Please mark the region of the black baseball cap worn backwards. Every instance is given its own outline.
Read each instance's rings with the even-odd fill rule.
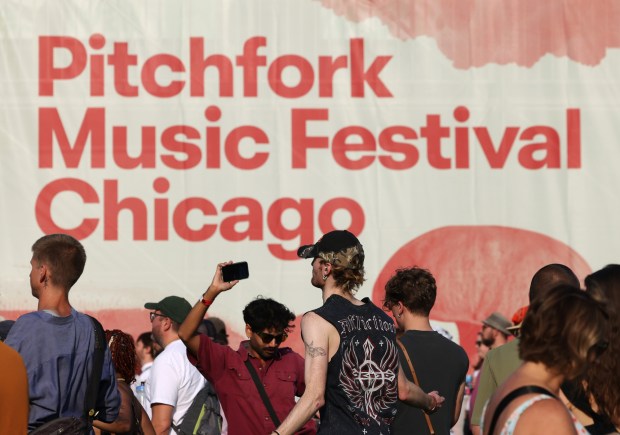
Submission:
[[[336,252],[344,251],[345,249],[359,245],[361,245],[356,236],[346,230],[335,230],[330,232],[329,232],[322,237],[313,245],[305,245],[300,247],[297,252],[297,255],[302,258],[315,258],[319,256],[319,253]]]

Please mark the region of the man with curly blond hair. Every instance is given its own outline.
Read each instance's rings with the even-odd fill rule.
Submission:
[[[399,367],[395,336],[395,327],[391,318],[367,298],[357,299],[354,294],[364,281],[364,250],[357,237],[348,231],[336,231],[327,233],[315,244],[300,247],[297,255],[302,258],[312,258],[312,270],[311,285],[322,290],[323,306],[305,314],[301,322],[302,336],[305,346],[305,366],[306,390],[287,418],[273,433],[281,435],[291,434],[320,410],[319,432],[345,434],[372,434],[389,433],[389,427],[394,418],[398,398],[428,411],[434,411],[444,400],[435,392],[427,394],[406,379]]]

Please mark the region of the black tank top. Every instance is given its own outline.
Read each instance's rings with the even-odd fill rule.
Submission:
[[[372,435],[387,434],[395,415],[398,396],[398,352],[396,348],[394,323],[390,317],[367,298],[363,299],[364,305],[358,306],[338,295],[332,295],[314,312],[332,324],[337,330],[340,336],[340,346],[328,365],[327,380],[324,405],[320,410],[321,421],[318,433],[340,435],[357,434]]]

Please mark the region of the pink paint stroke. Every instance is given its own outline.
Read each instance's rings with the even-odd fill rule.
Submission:
[[[379,18],[397,38],[407,40],[422,36],[428,36],[436,40],[439,49],[452,61],[455,68],[464,69],[492,64],[504,65],[514,63],[520,66],[531,67],[542,57],[548,54],[558,57],[566,57],[576,62],[590,66],[598,65],[605,58],[607,49],[620,47],[620,2],[615,0],[384,0],[321,0],[322,5],[351,21],[358,22],[373,17]]]

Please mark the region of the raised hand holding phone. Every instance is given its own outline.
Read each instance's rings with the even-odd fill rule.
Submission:
[[[249,274],[248,263],[244,261],[242,262],[233,263],[222,266],[222,277],[223,281],[228,282],[236,281],[248,278]]]
[[[202,298],[196,303],[179,328],[179,336],[183,341],[192,354],[197,355],[200,344],[200,339],[196,332],[200,323],[204,317],[207,311],[221,292],[228,291],[240,281],[236,280],[228,282],[223,279],[222,269],[227,266],[232,265],[232,261],[217,264],[216,270],[211,283],[208,288],[203,294]]]
[[[220,292],[229,290],[237,284],[239,280],[225,281],[224,279],[222,270],[227,266],[233,264],[233,261],[228,261],[223,263],[219,263],[217,266],[216,271],[211,284],[209,287],[208,291],[212,289],[217,291],[218,293]]]

